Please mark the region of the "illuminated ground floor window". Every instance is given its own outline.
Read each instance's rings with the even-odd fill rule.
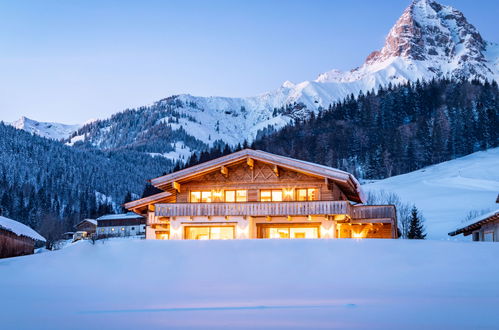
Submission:
[[[166,240],[169,239],[169,232],[167,231],[156,231],[156,239],[162,240]]]
[[[314,224],[307,224],[279,225],[263,224],[258,226],[259,228],[259,238],[284,239],[315,238],[319,238],[319,226]]]
[[[185,228],[185,239],[201,240],[218,239],[234,239],[235,237],[234,230],[234,226],[189,226]]]

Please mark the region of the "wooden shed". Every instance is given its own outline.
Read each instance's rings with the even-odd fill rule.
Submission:
[[[36,241],[45,242],[45,239],[35,231],[29,227],[17,221],[4,217],[0,216],[0,258],[5,258],[33,254]]]

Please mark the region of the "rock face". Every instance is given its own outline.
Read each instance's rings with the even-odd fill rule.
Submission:
[[[232,144],[253,140],[261,130],[279,129],[294,119],[306,116],[350,95],[388,85],[435,78],[499,80],[499,47],[483,40],[478,31],[469,23],[461,12],[451,7],[442,5],[432,0],[415,0],[406,9],[389,32],[384,45],[379,51],[372,52],[360,67],[347,72],[332,70],[321,74],[316,80],[297,83],[286,81],[277,89],[257,96],[244,98],[210,97],[198,97],[186,94],[165,98],[151,106],[118,114],[108,119],[85,126],[68,144],[80,141],[102,148],[125,147],[139,143],[142,149],[159,154],[176,156],[213,144],[217,139]],[[153,135],[156,141],[154,150],[146,148]],[[159,147],[159,141],[167,148]]]
[[[433,62],[440,65],[433,66],[431,70],[437,73],[445,73],[440,66],[445,63],[451,66],[449,72],[452,76],[466,78],[470,75],[474,75],[482,79],[489,78],[494,72],[486,65],[487,61],[484,54],[487,45],[473,25],[469,23],[461,12],[451,7],[441,5],[434,1],[428,0],[416,0],[404,12],[387,36],[385,44],[381,51],[375,53],[366,60],[366,64],[372,64],[376,62],[381,62],[394,57],[401,57],[408,60]]]

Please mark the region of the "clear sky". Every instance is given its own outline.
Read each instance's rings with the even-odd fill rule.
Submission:
[[[105,118],[114,113],[129,108],[148,104],[173,94],[188,93],[195,95],[250,96],[277,88],[285,80],[296,82],[315,79],[318,74],[334,68],[346,70],[359,66],[370,52],[381,47],[388,31],[411,0],[385,0],[381,1],[361,0],[325,0],[279,1],[275,0],[227,1],[220,0],[174,1],[100,1],[94,0],[68,1],[49,0],[15,1],[0,1],[0,120],[13,121],[23,115],[39,121],[57,121],[67,123],[80,123],[92,118]],[[462,11],[471,23],[475,25],[486,40],[499,42],[497,18],[499,11],[499,0],[441,0],[441,3],[451,5]]]

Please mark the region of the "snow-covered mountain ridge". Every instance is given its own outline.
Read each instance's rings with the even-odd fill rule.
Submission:
[[[83,126],[79,124],[74,125],[70,125],[52,122],[40,122],[28,118],[23,116],[19,120],[9,123],[8,124],[18,129],[21,129],[36,135],[47,138],[57,140],[61,140],[66,138],[74,132]]]
[[[67,142],[71,145],[77,142],[83,142],[104,149],[130,147],[139,147],[151,153],[175,158],[179,154],[185,154],[185,148],[181,150],[176,146],[181,145],[191,150],[198,150],[219,140],[232,145],[255,139],[259,132],[269,129],[279,129],[296,118],[302,118],[320,110],[346,97],[387,85],[436,78],[499,80],[499,46],[485,41],[473,25],[469,23],[461,12],[449,6],[442,5],[432,0],[413,0],[389,32],[382,48],[371,53],[360,67],[347,72],[332,70],[319,75],[317,79],[295,84],[286,80],[279,88],[260,95],[243,98],[221,97],[200,97],[187,94],[168,97],[149,106],[117,114],[108,119],[86,125]],[[145,147],[154,138],[156,147],[152,149]],[[157,146],[158,138],[166,145],[163,149]]]

